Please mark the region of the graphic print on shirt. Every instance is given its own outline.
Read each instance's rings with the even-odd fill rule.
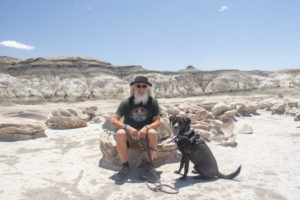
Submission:
[[[142,107],[137,107],[131,110],[131,118],[136,121],[138,122],[142,122],[142,121],[146,120],[147,116],[148,113],[146,109]]]

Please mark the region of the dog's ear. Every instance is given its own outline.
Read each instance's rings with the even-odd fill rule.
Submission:
[[[171,123],[174,116],[175,115],[173,115],[169,117],[169,122]]]
[[[191,122],[191,120],[190,119],[186,117],[185,120],[189,125]]]
[[[176,115],[173,115],[169,117],[169,122],[172,123],[176,117]]]

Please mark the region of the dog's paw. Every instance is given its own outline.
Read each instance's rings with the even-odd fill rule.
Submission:
[[[186,176],[183,176],[178,179],[180,180],[186,180]]]
[[[177,170],[173,172],[176,174],[180,174],[180,171]]]

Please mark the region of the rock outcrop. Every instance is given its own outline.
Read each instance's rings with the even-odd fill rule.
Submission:
[[[43,123],[35,121],[26,121],[22,120],[24,121],[12,122],[1,122],[0,125],[0,141],[12,141],[25,140],[38,138],[42,137],[46,137],[45,132],[46,127],[45,127]]]
[[[70,109],[59,109],[52,111],[52,114],[46,122],[47,125],[51,128],[65,129],[70,128],[74,128],[85,127],[87,126],[87,122],[91,120],[95,115],[95,111],[97,110],[97,107],[93,106],[88,108],[82,109],[74,109],[68,108]]]
[[[294,119],[296,121],[300,121],[300,112],[298,113],[297,113]]]
[[[100,149],[103,155],[103,156],[100,162],[100,166],[108,168],[120,169],[121,163],[116,147],[115,133],[113,128],[109,125],[112,115],[105,115],[104,117],[106,121],[102,126],[104,131],[100,133]],[[154,166],[157,166],[173,158],[177,155],[177,148],[176,144],[171,141],[172,131],[167,119],[162,118],[161,122],[161,126],[158,131],[159,140],[157,147],[157,151],[154,157],[153,162]],[[148,160],[148,155],[145,147],[136,146],[128,148],[128,161],[131,167],[137,167],[145,165]]]
[[[254,71],[224,70],[212,71],[202,71],[190,66],[185,69],[176,72],[158,71],[150,71],[136,65],[130,66],[114,66],[107,62],[102,61],[86,57],[71,56],[67,57],[44,57],[24,60],[0,56],[0,102],[14,102],[19,103],[38,102],[79,101],[94,99],[122,98],[128,95],[129,91],[129,84],[135,75],[144,75],[148,76],[153,85],[155,91],[156,97],[180,97],[202,95],[215,93],[234,92],[248,92],[254,90],[300,89],[300,69],[275,71],[276,72]]]

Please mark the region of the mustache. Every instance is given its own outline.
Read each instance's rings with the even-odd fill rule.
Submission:
[[[143,105],[147,105],[146,104],[148,101],[148,96],[149,98],[148,92],[146,92],[142,95],[138,94],[135,90],[134,93],[134,104],[136,105],[142,103]]]

